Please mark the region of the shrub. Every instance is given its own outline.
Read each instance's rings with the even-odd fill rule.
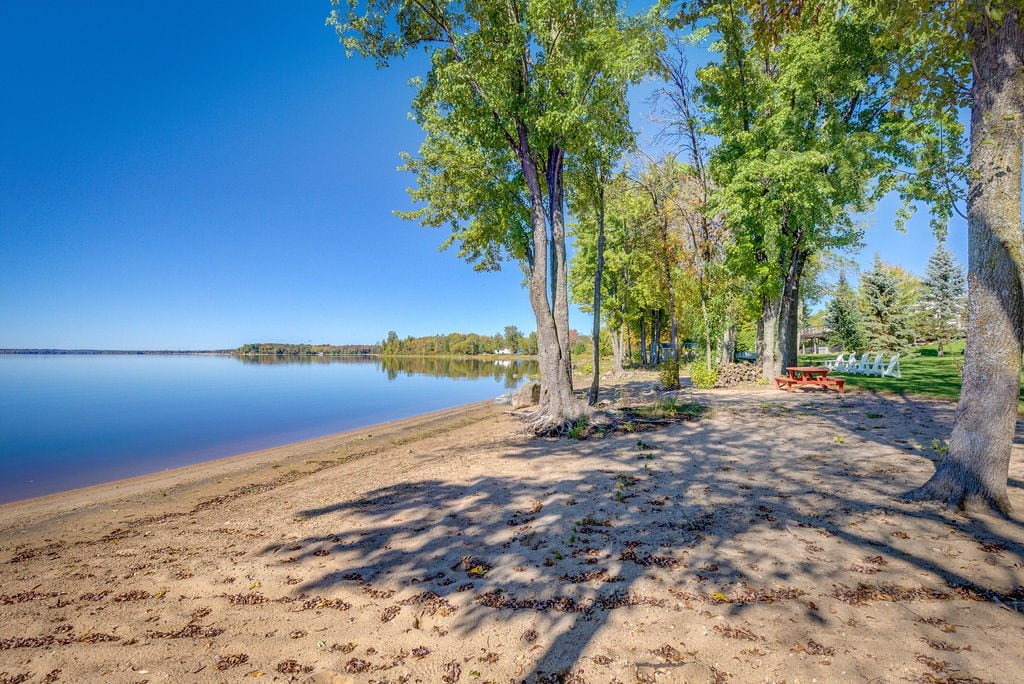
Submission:
[[[668,390],[672,390],[679,389],[680,385],[679,376],[679,364],[674,360],[665,360],[660,367],[660,379],[663,386]]]
[[[715,387],[718,377],[718,372],[716,368],[707,369],[705,365],[699,364],[694,364],[691,373],[691,380],[696,387],[703,389],[710,389]]]
[[[585,418],[578,418],[571,426],[568,431],[568,436],[573,439],[583,440],[587,437],[589,430],[589,421]]]

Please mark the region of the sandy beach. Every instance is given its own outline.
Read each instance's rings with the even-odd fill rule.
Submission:
[[[710,407],[702,416],[658,429],[582,441],[534,438],[507,407],[484,403],[214,462],[0,506],[0,682],[312,681],[317,682],[1017,682],[1024,672],[1024,470],[1019,445],[1011,462],[1010,499],[1017,513],[1013,521],[902,502],[896,496],[929,477],[951,428],[955,406],[948,402],[854,392],[782,391],[758,387],[706,392],[686,388],[671,396]],[[659,398],[653,377],[640,375],[608,393],[614,405]]]

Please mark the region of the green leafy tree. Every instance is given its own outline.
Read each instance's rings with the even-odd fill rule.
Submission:
[[[633,132],[627,127],[613,127],[597,132],[598,137],[587,149],[584,154],[578,155],[570,166],[570,184],[573,200],[570,205],[576,215],[585,218],[577,224],[576,235],[587,228],[595,232],[594,241],[591,309],[593,317],[592,339],[600,340],[605,255],[608,191],[613,179],[613,168],[626,148],[633,144]],[[599,344],[593,344],[592,349],[592,382],[587,394],[588,404],[592,406],[597,403],[600,385],[601,350]]]
[[[864,211],[890,184],[876,180],[890,172],[899,149],[893,142],[887,94],[874,86],[887,78],[887,61],[875,47],[876,25],[855,14],[844,12],[811,12],[792,7],[785,31],[756,33],[757,18],[748,14],[743,3],[725,1],[692,3],[698,10],[687,18],[703,23],[718,39],[713,44],[721,58],[698,72],[709,132],[721,138],[710,159],[715,188],[711,207],[723,216],[735,237],[728,259],[732,270],[747,279],[760,313],[758,354],[764,376],[777,374],[781,366],[796,364],[801,279],[809,260],[819,251],[852,247],[859,243],[861,229],[851,220],[851,212]],[[750,12],[761,13],[761,4],[750,2]]]
[[[967,198],[968,268],[967,340],[961,396],[946,458],[928,481],[906,495],[913,500],[938,500],[962,508],[968,501],[980,500],[1007,516],[1011,510],[1007,490],[1009,463],[1016,430],[1024,325],[1024,230],[1021,211],[1024,132],[1024,13],[1018,0],[860,0],[853,8],[873,14],[884,27],[883,38],[901,77],[893,95],[907,101],[924,103],[934,111],[945,112],[950,120],[958,107],[970,107],[970,153],[965,174],[953,139],[938,138],[926,151],[919,169],[928,170],[916,191],[935,206],[950,212],[958,199]]]
[[[678,314],[676,303],[676,282],[682,255],[682,230],[677,193],[685,181],[688,169],[674,155],[669,154],[659,161],[649,157],[633,181],[636,191],[644,196],[650,207],[648,230],[652,239],[648,243],[655,266],[654,285],[663,301],[662,308],[668,312],[670,341],[674,360],[677,371],[679,357]],[[652,346],[655,351],[655,357],[651,362],[656,363],[659,358],[660,335],[655,333]]]
[[[636,315],[635,295],[636,261],[633,246],[636,236],[633,229],[636,213],[632,205],[637,201],[629,191],[629,182],[624,172],[619,171],[602,186],[604,213],[604,230],[597,229],[597,213],[591,204],[575,212],[577,220],[572,227],[575,251],[570,270],[570,293],[573,301],[585,311],[594,312],[598,310],[609,334],[612,357],[612,372],[619,374],[623,372],[627,328]],[[600,298],[594,283],[599,273],[600,277]],[[598,268],[599,260],[604,263]],[[603,235],[604,245],[600,244]]]
[[[535,426],[539,430],[558,428],[587,412],[572,394],[564,215],[566,158],[586,152],[599,131],[627,126],[626,85],[647,71],[654,40],[647,23],[623,19],[614,0],[522,2],[497,1],[439,3],[414,0],[331,0],[336,8],[329,17],[348,53],[374,58],[381,67],[419,47],[430,53],[430,72],[419,84],[412,110],[427,135],[417,157],[407,155],[404,168],[416,174],[418,186],[409,192],[420,208],[399,215],[429,226],[447,226],[452,230],[448,244],[459,244],[459,254],[483,270],[497,268],[505,257],[518,261],[527,277],[530,302],[536,319],[542,390]]]
[[[872,269],[862,275],[859,291],[859,303],[863,324],[865,343],[867,347],[879,351],[897,351],[907,349],[910,345],[912,332],[911,317],[913,305],[908,289],[902,284],[899,272],[886,263],[876,253]]]
[[[505,346],[514,353],[521,351],[523,344],[523,336],[517,326],[511,325],[505,327],[503,335]]]
[[[1024,222],[1021,215],[1024,124],[1024,12],[1018,0],[813,0],[798,3],[782,0],[754,0],[744,3],[755,14],[756,32],[767,45],[798,27],[804,16],[859,16],[879,27],[872,44],[884,54],[897,78],[868,81],[871,92],[885,92],[893,109],[881,125],[895,128],[915,171],[898,187],[904,200],[924,199],[931,207],[936,228],[956,209],[956,202],[966,197],[969,253],[967,342],[961,396],[947,458],[925,484],[906,494],[912,500],[940,500],[958,508],[975,499],[1008,516],[1011,510],[1007,492],[1009,462],[1015,434],[1024,328]],[[970,156],[964,164],[962,128],[956,118],[960,107],[970,107]],[[899,217],[907,216],[907,204]]]
[[[965,283],[963,269],[957,264],[953,255],[946,246],[944,237],[940,237],[927,265],[925,278],[923,282],[922,315],[924,333],[937,342],[938,355],[942,356],[950,341],[958,337],[963,329],[962,321],[965,308]]]
[[[389,331],[385,340],[381,344],[381,353],[386,356],[400,354],[402,353],[401,342],[395,330]]]
[[[661,112],[666,118],[664,134],[680,145],[688,168],[672,197],[682,224],[683,246],[682,253],[683,265],[698,307],[683,306],[685,313],[697,308],[700,313],[700,327],[704,341],[705,368],[710,371],[713,358],[713,339],[719,326],[733,329],[733,322],[723,325],[730,311],[729,277],[723,265],[728,236],[720,216],[710,207],[710,199],[714,191],[708,160],[708,144],[703,134],[696,104],[698,96],[689,75],[682,45],[676,44],[659,53],[660,72],[666,84],[656,93]],[[726,360],[731,361],[733,352],[732,348],[724,355]]]
[[[857,295],[846,279],[845,274],[841,273],[835,288],[834,294],[826,309],[825,326],[828,330],[828,344],[841,346],[845,351],[858,351],[864,348],[864,337],[861,317],[857,301]]]

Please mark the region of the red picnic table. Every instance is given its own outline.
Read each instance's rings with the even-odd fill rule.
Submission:
[[[775,380],[778,389],[784,389],[789,392],[793,386],[810,386],[836,390],[842,393],[846,379],[842,378],[828,377],[829,369],[824,367],[810,366],[794,366],[786,368],[788,376],[778,377]]]

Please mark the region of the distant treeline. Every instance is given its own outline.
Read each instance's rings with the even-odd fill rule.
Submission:
[[[522,354],[535,355],[537,351],[537,336],[535,332],[525,335],[515,326],[506,326],[505,331],[492,336],[473,333],[453,333],[429,336],[400,338],[395,331],[390,331],[386,339],[380,343],[380,352],[386,356],[398,355],[407,356],[450,355],[471,356],[485,354]]]
[[[109,350],[87,349],[0,349],[0,354],[35,355],[226,355],[234,353],[230,350]]]
[[[251,343],[240,346],[234,353],[244,356],[343,356],[381,354],[381,349],[379,345],[347,345],[264,343]]]

